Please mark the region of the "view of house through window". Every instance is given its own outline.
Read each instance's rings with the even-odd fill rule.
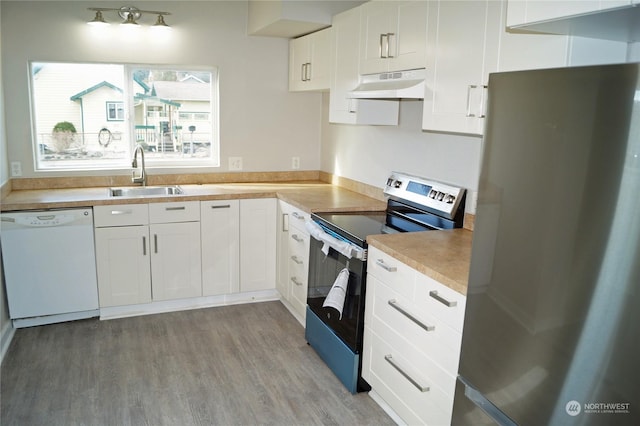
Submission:
[[[130,168],[131,154],[138,143],[144,148],[147,166],[219,166],[217,95],[217,75],[214,70],[194,70],[107,64],[49,63],[32,63],[32,109],[34,116],[34,149],[37,170],[74,170],[104,168]]]

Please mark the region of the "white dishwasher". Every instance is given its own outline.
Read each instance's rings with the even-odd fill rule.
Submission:
[[[99,316],[99,311],[93,226],[93,216],[91,207],[78,209],[13,212],[2,213],[0,238],[9,312],[15,328],[19,328]]]

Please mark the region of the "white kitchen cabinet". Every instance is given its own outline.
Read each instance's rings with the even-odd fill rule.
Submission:
[[[511,33],[505,30],[507,1],[467,1],[441,0],[430,4],[427,44],[426,90],[423,108],[423,130],[482,135],[484,130],[484,116],[486,112],[487,88],[490,73],[499,72],[617,62],[624,62],[625,48],[623,43],[575,37],[564,35]],[[461,26],[466,31],[458,31]]]
[[[537,0],[508,0],[508,11],[506,23],[508,27],[514,27],[530,23],[560,19],[580,15],[604,11],[634,5],[634,0],[583,0],[579,1],[573,0],[549,0],[545,1]]]
[[[374,247],[369,247],[362,375],[372,387],[373,391],[408,424],[449,424],[451,420],[462,334],[466,297],[452,290]]]
[[[473,134],[483,134],[485,101],[487,91],[488,73],[496,70],[498,50],[500,9],[500,3],[495,1],[472,1],[443,0],[430,3],[427,51],[427,87],[423,108],[423,129],[427,130]]]
[[[240,291],[239,282],[239,200],[214,200],[201,202],[201,217],[200,215],[202,258],[202,279],[203,295],[207,296],[237,293]]]
[[[331,28],[327,28],[289,41],[289,91],[313,91],[329,90],[329,84],[331,64],[330,47]]]
[[[96,252],[98,265],[98,284],[101,307],[107,307],[146,303],[153,301],[202,296],[199,208],[199,201],[188,202],[99,206],[94,207],[95,217]]]
[[[282,297],[283,303],[303,325],[305,321],[307,300],[310,236],[305,226],[305,221],[309,220],[309,214],[285,202],[279,201],[278,235],[278,267],[277,288]]]
[[[263,198],[259,199],[240,199],[240,291],[245,292],[275,289],[276,277],[276,228],[277,200],[273,198]]]
[[[360,71],[359,73],[360,24],[362,8],[357,7],[333,16],[332,24],[331,47],[330,99],[329,106],[329,122],[334,123],[380,125],[397,125],[399,118],[399,100],[381,100],[351,99],[347,97],[348,92],[354,89],[359,83]]]
[[[145,203],[140,205],[126,205],[98,206],[94,207],[95,244],[100,307],[105,307],[147,303],[151,302],[151,279],[149,233],[148,222],[148,207]]]
[[[427,1],[370,1],[361,6],[362,12],[360,46],[360,73],[366,74],[413,69],[426,67]]]
[[[152,285],[152,296],[154,301],[161,300],[169,300],[201,296],[202,292],[200,235],[200,204],[197,200],[186,202],[160,203],[149,204],[151,257]]]

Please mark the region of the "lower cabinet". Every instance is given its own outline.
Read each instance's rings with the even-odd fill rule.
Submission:
[[[260,199],[240,199],[240,292],[246,292],[275,289],[276,277],[276,219],[277,203],[275,198],[264,198]]]
[[[362,375],[372,387],[373,391],[392,408],[401,419],[408,424],[450,424],[451,418],[460,351],[466,297],[452,290],[370,245],[369,249]]]
[[[151,276],[148,226],[138,226],[104,227],[95,229],[95,242],[99,296],[100,307],[105,307],[147,303],[151,302]]]
[[[233,200],[201,201],[201,224],[202,270],[202,278],[203,296],[222,295],[240,292],[239,274],[239,200]]]
[[[94,207],[94,218],[98,282],[100,306],[105,307],[147,303],[153,301],[168,300],[202,296],[200,236],[200,210],[198,201],[187,202],[99,206]]]
[[[304,324],[306,315],[307,296],[310,241],[310,236],[305,227],[305,221],[309,219],[309,214],[285,202],[279,201],[278,218],[278,256],[277,287],[285,304],[298,320]]]

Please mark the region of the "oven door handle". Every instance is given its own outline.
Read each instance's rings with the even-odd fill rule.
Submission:
[[[322,252],[328,255],[329,247],[349,258],[355,257],[357,259],[366,260],[366,255],[367,253],[365,249],[349,242],[345,240],[341,240],[329,234],[322,229],[322,227],[313,221],[309,220],[304,224],[312,237],[319,241],[324,243],[322,248]]]

